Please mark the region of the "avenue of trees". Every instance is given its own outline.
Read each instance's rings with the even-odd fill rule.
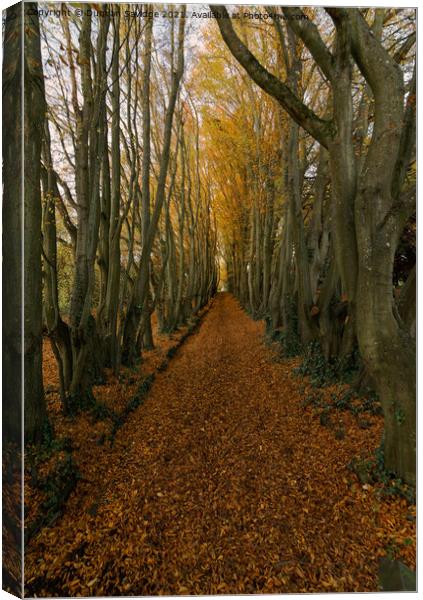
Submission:
[[[25,440],[32,443],[41,440],[47,414],[42,385],[42,334],[48,336],[57,361],[63,410],[70,415],[92,403],[92,388],[107,367],[118,373],[121,365],[134,365],[154,343],[152,315],[162,332],[172,332],[189,321],[217,291],[219,276],[254,318],[266,320],[268,333],[280,339],[289,354],[313,344],[340,370],[359,350],[362,378],[377,391],[384,411],[384,467],[409,483],[415,483],[416,452],[415,299],[415,133],[416,121],[415,14],[411,9],[300,8],[259,7],[270,19],[230,18],[225,6],[209,5],[216,18],[193,30],[189,18],[152,19],[154,5],[139,5],[148,16],[123,16],[128,6],[108,4],[102,17],[65,3],[61,18],[39,18],[35,2],[7,9],[4,44],[3,85],[4,228],[8,233],[2,249],[9,273],[4,290],[11,302],[5,348],[8,377],[4,414],[16,438],[19,409],[19,344],[13,333],[19,329],[21,267],[25,274],[24,324],[25,400]],[[24,168],[24,261],[21,266],[20,211],[20,168]],[[17,11],[24,10],[24,61],[18,42],[22,27]],[[20,165],[22,125],[25,163]],[[20,123],[21,101],[24,105],[25,123]],[[18,86],[23,68],[24,91]]]
[[[207,180],[200,180],[199,119],[183,87],[185,19],[165,21],[159,32],[153,32],[153,18],[121,18],[121,6],[108,5],[108,15],[96,18],[87,9],[79,16],[63,11],[60,19],[41,27],[36,3],[24,4],[25,154],[25,265],[25,337],[23,346],[25,365],[25,441],[36,442],[42,438],[46,412],[42,384],[41,357],[43,328],[51,343],[60,375],[60,392],[64,412],[72,413],[91,404],[93,383],[101,381],[103,369],[110,366],[117,373],[121,364],[132,365],[140,358],[142,349],[154,347],[151,319],[155,310],[160,330],[170,333],[185,323],[206,304],[217,288],[216,232]],[[20,210],[19,117],[20,51],[16,44],[21,32],[20,7],[7,10],[4,61],[5,79],[3,93],[7,101],[5,166],[6,184],[4,223],[10,233],[3,253],[11,269],[20,256]],[[6,403],[15,438],[19,439],[18,394],[7,393]],[[18,301],[20,265],[15,278],[8,280],[8,296]],[[10,369],[19,380],[19,346],[14,352],[11,340]],[[11,310],[19,323],[18,305],[11,304]]]
[[[415,267],[412,259],[399,281],[393,270],[402,236],[415,224],[415,148],[416,106],[415,27],[413,11],[328,8],[304,12],[298,8],[266,7],[274,22],[247,30],[244,22],[239,28],[223,6],[210,5],[225,43],[242,70],[235,75],[243,84],[244,101],[233,96],[225,106],[233,106],[245,121],[245,151],[232,166],[241,177],[223,192],[227,209],[237,212],[232,229],[225,229],[225,244],[230,288],[256,317],[266,318],[270,332],[281,331],[286,345],[318,342],[326,358],[342,366],[358,346],[363,365],[363,376],[377,390],[382,404],[385,426],[383,445],[385,468],[409,482],[415,481],[416,454]],[[252,81],[272,98],[258,97]]]

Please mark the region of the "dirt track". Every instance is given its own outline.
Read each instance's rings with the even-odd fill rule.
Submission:
[[[192,336],[173,358],[168,369],[158,376],[144,405],[137,410],[118,433],[114,448],[105,448],[91,485],[98,495],[94,498],[82,497],[78,487],[69,500],[65,514],[52,528],[45,528],[30,544],[27,557],[28,592],[40,595],[126,595],[355,591],[377,591],[377,556],[381,544],[379,510],[369,490],[352,485],[346,465],[360,448],[376,448],[381,425],[375,420],[370,430],[359,430],[352,421],[345,421],[346,439],[336,440],[332,431],[322,427],[312,412],[301,407],[300,381],[292,375],[292,361],[276,362],[274,352],[263,344],[263,324],[251,321],[230,294],[219,294],[198,333]]]

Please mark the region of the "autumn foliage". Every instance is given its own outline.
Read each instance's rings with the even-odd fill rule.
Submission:
[[[20,529],[24,528],[25,594],[33,597],[344,592],[415,589],[416,382],[416,12],[411,8],[253,7],[244,13],[216,4],[200,14],[189,5],[114,5],[63,3],[59,12],[26,3],[7,9],[4,34],[3,97],[5,107],[4,282],[7,300],[4,334],[4,443],[5,586],[20,595]],[[20,455],[24,452],[24,520],[21,524]],[[387,575],[400,574],[399,581],[387,582]]]

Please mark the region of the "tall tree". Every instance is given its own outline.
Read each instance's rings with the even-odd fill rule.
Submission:
[[[142,169],[142,188],[141,192],[142,204],[142,241],[143,245],[147,245],[148,234],[150,223],[150,179],[151,157],[151,144],[150,136],[151,134],[150,87],[152,52],[153,18],[150,16],[147,20],[145,38],[143,64],[142,93],[142,144],[143,148]],[[153,345],[151,323],[151,316],[148,302],[144,302],[143,327],[144,346],[150,349]],[[150,282],[150,260],[145,266],[145,272],[139,276]],[[154,11],[153,5],[147,5],[147,12],[152,15]]]
[[[24,327],[24,396],[25,400],[24,415],[24,433],[26,442],[38,442],[42,439],[43,429],[46,418],[46,409],[42,377],[42,312],[41,237],[41,188],[40,184],[41,166],[41,151],[46,107],[45,103],[44,82],[41,52],[39,23],[36,3],[24,4],[25,9],[24,48],[24,134],[23,138],[24,148],[24,208],[23,212],[24,226],[23,268],[24,276]]]
[[[120,214],[121,198],[121,157],[120,146],[121,142],[120,79],[120,17],[119,12],[113,19],[113,50],[111,66],[111,112],[112,116],[111,131],[111,177],[109,182],[109,159],[106,152],[104,152],[102,177],[104,185],[102,192],[102,199],[105,209],[103,216],[107,213],[106,226],[103,236],[107,238],[106,245],[108,255],[106,259],[107,263],[104,304],[97,315],[103,329],[103,337],[105,344],[106,365],[117,368],[118,346],[117,331],[121,266],[120,243],[121,239],[122,219]],[[104,125],[104,144],[107,145],[107,127]],[[104,120],[107,116],[105,110]]]
[[[96,363],[100,349],[95,341],[96,329],[94,319],[91,312],[95,278],[94,266],[98,241],[100,209],[100,171],[105,144],[102,128],[104,121],[106,86],[106,74],[105,63],[107,32],[109,24],[109,19],[101,19],[97,41],[97,58],[94,82],[92,76],[91,14],[87,11],[83,11],[79,42],[79,54],[82,106],[79,105],[75,68],[73,61],[68,20],[64,19],[72,81],[72,100],[76,125],[75,148],[75,177],[77,220],[77,240],[75,252],[75,263],[70,312],[70,326],[72,353],[72,372],[66,409],[72,410],[91,401],[91,385],[95,376]],[[91,352],[96,345],[97,353]]]
[[[46,120],[44,130],[43,150],[42,154],[43,158],[42,179],[44,200],[43,205],[43,261],[44,283],[44,319],[51,345],[58,364],[61,402],[66,406],[66,395],[69,388],[72,375],[72,354],[69,329],[68,325],[63,321],[60,313],[59,302],[57,255],[56,207],[62,200],[57,181],[57,175],[54,170],[51,152],[51,139],[48,121]]]
[[[140,321],[143,312],[149,289],[148,267],[151,253],[163,204],[165,199],[166,183],[169,163],[172,132],[172,126],[177,97],[184,67],[184,40],[185,18],[181,17],[179,21],[179,26],[177,40],[177,55],[175,68],[172,72],[171,88],[166,112],[158,181],[153,209],[149,225],[147,237],[143,243],[138,274],[134,285],[134,289],[125,320],[122,345],[122,359],[125,364],[132,364],[136,357],[137,340]],[[184,5],[182,5],[182,12],[184,12]]]
[[[7,377],[3,377],[3,433],[5,441],[10,439],[20,444],[21,436],[22,404],[22,280],[22,170],[22,126],[22,52],[21,41],[23,14],[23,5],[16,4],[7,9],[4,38],[2,96],[3,106],[2,120],[3,130],[3,226],[8,235],[3,235],[3,261],[7,268],[2,269],[3,288],[3,373],[7,373]]]
[[[335,24],[336,38],[333,55],[324,42],[315,24],[302,17],[301,9],[283,8],[291,29],[303,42],[331,86],[333,97],[333,119],[322,119],[303,103],[291,87],[269,72],[250,51],[235,32],[225,6],[210,5],[212,12],[224,14],[217,21],[222,37],[234,56],[258,85],[277,100],[293,119],[329,151],[333,197],[335,253],[348,309],[344,336],[346,351],[351,351],[356,321],[360,352],[380,395],[385,416],[384,452],[386,468],[412,484],[415,480],[416,453],[415,374],[414,344],[401,320],[396,317],[392,289],[392,278],[394,254],[405,222],[413,210],[413,199],[401,193],[406,169],[414,147],[415,115],[413,87],[408,97],[406,111],[402,72],[397,63],[375,36],[358,9],[326,9]],[[375,122],[363,170],[358,179],[353,134],[352,59],[357,64],[375,99]]]

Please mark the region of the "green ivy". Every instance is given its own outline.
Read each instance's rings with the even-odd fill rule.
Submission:
[[[76,485],[80,476],[79,472],[74,463],[71,452],[67,451],[62,459],[58,461],[55,469],[44,478],[33,477],[33,482],[36,487],[44,493],[45,498],[41,505],[41,511],[37,518],[25,528],[25,543],[43,527],[51,525],[61,515],[63,506]]]
[[[410,504],[414,504],[416,500],[415,489],[407,484],[385,468],[384,459],[383,442],[372,457],[364,460],[359,458],[355,458],[348,464],[348,468],[357,475],[361,483],[382,484],[378,492],[381,496],[387,497],[398,496],[406,499]]]
[[[300,366],[293,370],[295,374],[301,376],[309,376],[312,387],[325,387],[338,382],[345,383],[351,383],[357,375],[361,365],[358,350],[354,350],[350,355],[341,359],[336,358],[328,359],[324,356],[319,340],[314,340],[302,349],[302,361]]]

